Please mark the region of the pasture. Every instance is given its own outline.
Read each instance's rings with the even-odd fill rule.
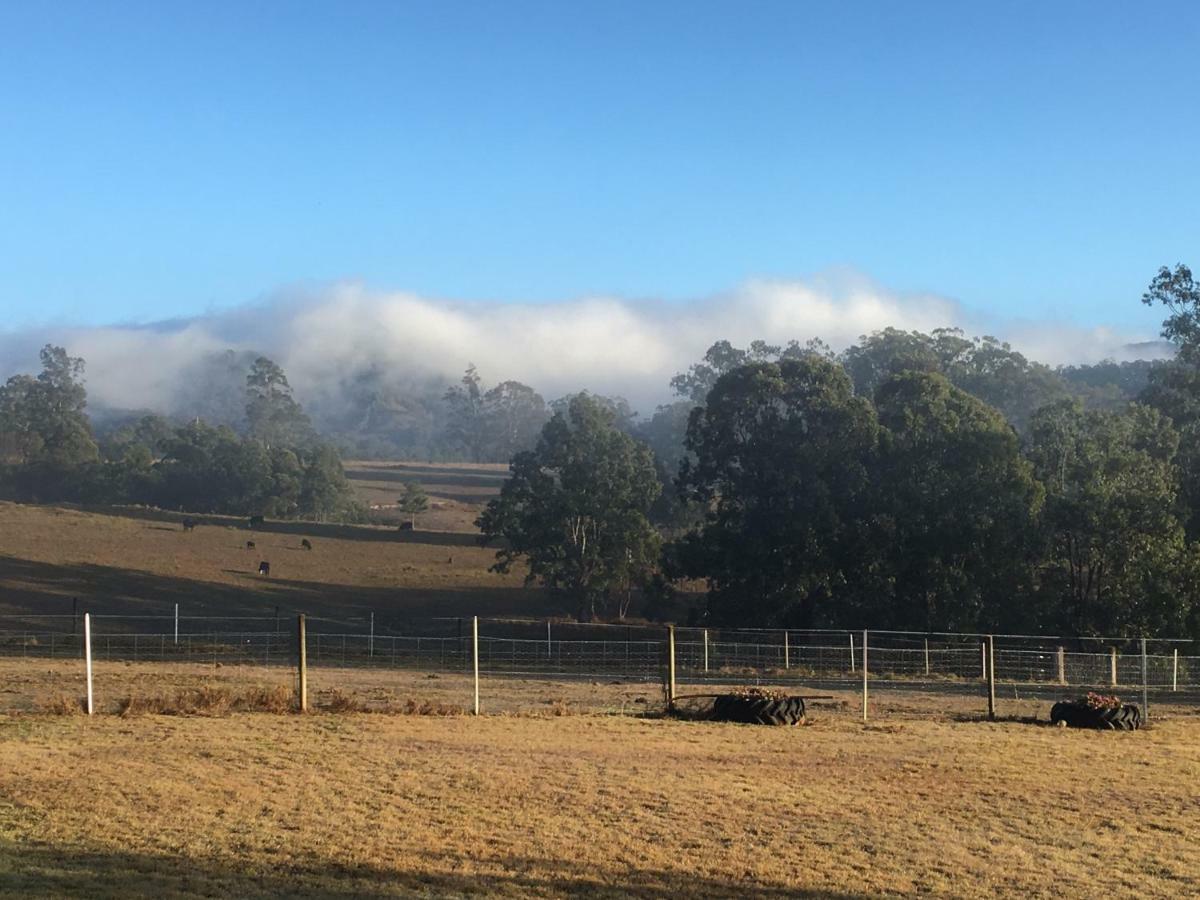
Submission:
[[[1200,721],[1186,704],[1160,708],[1151,729],[1127,735],[1060,730],[1015,717],[1045,718],[1045,701],[1005,701],[1005,721],[982,722],[980,698],[881,691],[866,725],[850,692],[813,707],[804,727],[775,729],[660,718],[661,691],[654,683],[493,679],[486,682],[482,718],[454,714],[469,707],[470,681],[464,674],[320,667],[309,675],[314,713],[229,712],[219,704],[162,714],[182,692],[288,696],[294,676],[287,666],[97,662],[98,717],[67,714],[82,684],[77,660],[0,659],[0,690],[27,699],[29,712],[0,713],[0,896],[322,896],[850,897],[910,893],[956,896],[1178,896],[1200,894]],[[112,613],[164,615],[178,602],[191,615],[230,616],[301,612],[347,620],[365,616],[560,615],[544,593],[488,571],[494,551],[478,546],[468,526],[489,488],[464,466],[424,483],[437,508],[411,533],[390,527],[268,522],[251,532],[243,520],[203,517],[185,534],[180,515],[150,510],[89,510],[0,504],[0,615],[69,614],[73,599]],[[379,465],[354,482],[368,500],[394,495],[410,469]],[[254,574],[261,559],[271,561],[270,579]],[[384,712],[352,712],[360,700]]]
[[[320,713],[304,716],[247,714],[224,717],[0,717],[0,765],[5,773],[4,803],[0,805],[0,892],[9,896],[342,896],[843,897],[914,893],[960,896],[1186,896],[1200,891],[1195,785],[1200,773],[1200,724],[1181,718],[1135,734],[1085,733],[1014,723],[912,721],[866,726],[839,715],[820,715],[807,727],[784,729],[597,716],[450,718]]]

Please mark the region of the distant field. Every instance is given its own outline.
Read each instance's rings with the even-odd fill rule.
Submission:
[[[422,521],[415,532],[399,532],[394,528],[271,521],[251,532],[240,518],[204,517],[193,533],[182,532],[179,515],[139,509],[90,511],[0,503],[0,613],[71,613],[73,597],[94,611],[165,615],[179,602],[184,615],[271,615],[278,605],[282,613],[302,612],[336,618],[363,618],[373,611],[381,622],[397,617],[560,613],[539,590],[525,588],[520,575],[499,576],[487,570],[494,560],[494,549],[478,547],[477,534],[426,530]],[[271,562],[271,578],[260,578],[256,573],[260,560]],[[313,551],[300,549],[303,537],[312,541]]]
[[[394,507],[408,481],[419,482],[430,498],[430,510],[418,517],[418,528],[446,531],[476,532],[474,521],[488,501],[497,495],[508,473],[507,464],[444,464],[378,461],[349,461],[345,463],[347,475],[360,499],[371,508],[373,520],[394,525],[406,517]]]
[[[1200,722],[1174,719],[1140,734],[1083,733],[1015,723],[921,721],[865,726],[848,716],[818,715],[809,727],[783,729],[596,716],[441,718],[319,713],[306,716],[243,714],[217,719],[198,717],[0,717],[0,894],[17,897],[477,896],[701,898],[855,897],[897,893],[1005,897],[1194,896],[1200,892],[1200,841],[1196,841],[1197,781],[1200,776]]]

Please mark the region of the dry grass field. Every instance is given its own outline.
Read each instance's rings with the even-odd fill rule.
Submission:
[[[401,521],[405,517],[395,507],[406,482],[414,481],[420,484],[429,496],[429,510],[417,517],[418,528],[439,531],[473,532],[475,520],[484,505],[499,493],[500,486],[509,472],[505,464],[425,464],[412,462],[348,461],[345,465],[347,475],[360,499],[371,508],[373,519],[389,524]]]
[[[0,717],[0,894],[27,897],[469,896],[714,897],[863,896],[918,893],[956,896],[1177,897],[1199,893],[1200,722],[1179,718],[1135,734],[1083,733],[1017,723],[915,721],[865,726],[844,715],[817,715],[808,727],[780,729],[622,717],[432,717],[318,713],[305,716],[246,714],[224,717]]]
[[[299,611],[336,618],[361,618],[367,614],[412,616],[525,614],[539,615],[560,613],[539,590],[525,588],[519,575],[500,576],[487,570],[494,560],[494,548],[479,547],[475,533],[419,530],[399,533],[396,528],[271,521],[251,532],[240,518],[202,517],[194,532],[182,532],[181,515],[149,510],[85,510],[0,503],[0,613],[70,614],[74,597],[95,611],[132,614],[168,614],[178,602],[185,615],[271,615],[277,605],[285,612]],[[261,559],[271,562],[270,580],[256,575]],[[312,552],[300,548],[304,537],[312,541]]]
[[[484,676],[482,718],[467,717],[472,683],[459,673],[315,666],[309,671],[313,714],[287,713],[294,675],[286,666],[96,661],[97,717],[72,714],[84,689],[78,660],[0,658],[0,811],[0,895],[16,897],[385,897],[847,897],[910,894],[957,896],[1184,896],[1200,894],[1200,719],[1193,708],[1159,706],[1152,729],[1132,734],[1069,732],[1045,726],[1047,701],[1003,699],[1004,722],[982,722],[983,698],[880,685],[865,725],[852,692],[813,706],[806,726],[777,730],[663,718],[656,684]],[[85,510],[0,504],[0,614],[69,613],[73,597],[96,612],[166,614],[179,602],[185,615],[226,616],[302,612],[336,619],[560,613],[543,593],[487,571],[494,551],[477,546],[469,524],[498,481],[489,467],[355,464],[354,485],[370,504],[393,503],[403,481],[416,475],[437,504],[412,533],[389,527],[270,522],[251,533],[240,520],[206,517],[193,533],[182,532],[179,515],[150,510]],[[270,580],[253,574],[260,558],[272,562]]]

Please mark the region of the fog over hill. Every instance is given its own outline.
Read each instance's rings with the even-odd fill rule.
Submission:
[[[317,288],[286,288],[245,306],[181,320],[97,327],[51,326],[0,334],[0,372],[36,371],[38,348],[50,341],[87,361],[87,383],[93,409],[143,409],[194,415],[205,406],[237,408],[246,360],[263,353],[283,365],[301,401],[316,411],[336,409],[355,391],[434,391],[454,380],[473,362],[487,381],[520,380],[550,398],[581,389],[626,397],[643,415],[670,397],[669,378],[701,357],[714,340],[726,339],[739,346],[759,338],[778,343],[820,337],[838,351],[864,334],[889,326],[926,331],[945,326],[959,326],[968,334],[995,334],[1031,358],[1053,365],[1169,356],[1171,348],[1148,333],[1121,332],[1099,324],[1089,329],[1055,322],[1010,321],[977,315],[956,301],[931,294],[897,294],[850,270],[801,280],[750,280],[732,290],[687,302],[588,297],[552,303],[462,302],[375,290],[350,281]]]

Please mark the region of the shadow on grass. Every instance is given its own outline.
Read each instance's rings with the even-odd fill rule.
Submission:
[[[285,520],[267,520],[252,529],[248,527],[249,518],[207,514],[197,514],[142,507],[78,507],[91,514],[162,523],[173,523],[177,528],[157,526],[156,530],[177,531],[183,534],[182,522],[186,519],[194,521],[198,527],[216,527],[243,531],[251,540],[254,534],[286,534],[301,537],[407,544],[421,544],[450,547],[475,547],[480,545],[480,535],[470,532],[443,532],[416,530],[400,531],[396,529],[369,525]]]
[[[674,900],[679,897],[766,900],[815,897],[852,898],[866,895],[758,884],[751,881],[708,878],[686,870],[670,871],[624,867],[612,870],[573,864],[567,861],[514,857],[495,861],[505,870],[502,874],[461,874],[440,870],[456,868],[463,860],[444,853],[431,860],[433,871],[407,871],[372,865],[327,861],[306,865],[266,865],[259,860],[241,865],[235,860],[216,860],[32,845],[5,840],[0,843],[0,893],[13,896],[95,897],[245,897],[274,896],[334,898],[536,896],[585,896],[593,898],[645,898],[649,900]]]
[[[547,591],[518,587],[432,589],[395,586],[368,587],[293,580],[284,577],[260,578],[253,574],[254,557],[246,555],[246,570],[225,570],[245,575],[246,584],[222,584],[94,564],[54,564],[0,555],[0,613],[9,616],[46,616],[90,612],[100,615],[141,616],[170,616],[178,602],[182,616],[234,617],[249,616],[290,616],[300,612],[360,631],[373,612],[377,635],[393,631],[406,634],[410,620],[433,617],[479,616],[559,616],[566,613]]]

